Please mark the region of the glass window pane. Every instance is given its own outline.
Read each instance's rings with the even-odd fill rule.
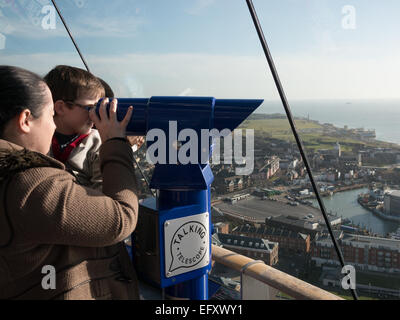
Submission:
[[[210,1],[193,0],[147,1],[64,0],[57,3],[92,73],[108,82],[117,97],[186,96],[213,96],[217,98],[265,99],[263,105],[239,127],[254,130],[254,147],[248,151],[255,156],[251,173],[245,176],[237,171],[245,163],[230,153],[231,163],[211,164],[215,178],[212,186],[213,220],[229,224],[229,233],[250,238],[249,255],[265,258],[272,266],[324,289],[350,298],[350,293],[340,287],[341,275],[336,253],[289,124],[266,61],[245,2],[228,0]],[[274,59],[315,179],[346,262],[356,267],[358,295],[368,298],[399,298],[400,278],[398,232],[398,193],[389,191],[400,190],[400,131],[398,127],[400,98],[396,80],[400,70],[399,59],[397,1],[361,2],[351,5],[339,0],[281,1],[253,1]],[[85,68],[50,1],[0,1],[0,55],[2,63],[23,67],[43,75],[56,65],[63,64]],[[153,167],[148,165],[143,148],[137,159],[147,178],[151,178]],[[268,240],[271,251],[267,254],[259,238]],[[244,132],[243,157],[250,138]],[[232,273],[229,278],[236,282],[239,276]],[[220,268],[216,277],[229,271]]]

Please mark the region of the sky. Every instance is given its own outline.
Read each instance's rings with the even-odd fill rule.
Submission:
[[[212,96],[219,98],[261,98],[274,101],[279,98],[246,4],[246,0],[57,0],[58,4],[92,72],[106,80],[120,97],[148,97],[156,95],[179,95]],[[400,2],[391,0],[253,0],[257,12],[287,96],[289,100],[308,99],[400,99],[400,92],[397,79],[400,72],[400,22],[398,18],[400,11]],[[0,63],[24,67],[43,75],[59,63],[83,67],[81,62],[59,18],[45,9],[51,2],[47,0],[0,0]]]

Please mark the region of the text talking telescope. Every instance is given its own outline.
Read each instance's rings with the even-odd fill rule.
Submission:
[[[137,271],[140,277],[162,288],[166,288],[167,294],[179,298],[186,298],[194,300],[209,300],[208,275],[211,269],[211,235],[213,228],[211,221],[211,184],[214,178],[208,161],[212,151],[212,142],[208,149],[198,143],[198,160],[187,164],[178,163],[167,150],[166,163],[156,163],[150,184],[150,188],[159,190],[156,200],[142,202],[137,227],[132,239],[134,249],[133,260]],[[148,98],[118,99],[117,117],[119,121],[123,119],[129,107],[133,106],[133,114],[127,129],[127,135],[142,136],[147,135],[147,147],[150,148],[155,142],[149,138],[151,130],[157,129],[165,134],[165,143],[169,145],[166,150],[173,149],[174,143],[178,141],[175,133],[189,129],[200,137],[203,131],[216,129],[220,132],[232,132],[236,128],[262,104],[263,100],[223,99],[216,99],[212,97],[154,97]],[[208,157],[205,161],[201,161],[205,151]],[[175,130],[171,130],[171,122]],[[97,108],[99,112],[100,101]]]

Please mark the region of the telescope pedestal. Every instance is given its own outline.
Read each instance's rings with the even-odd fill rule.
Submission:
[[[160,237],[165,253],[161,259],[161,263],[164,267],[165,273],[163,277],[167,283],[182,282],[166,287],[166,293],[170,298],[197,300],[208,300],[208,273],[211,269],[211,219],[210,215],[211,211],[210,185],[207,190],[195,190],[183,191],[159,190],[158,205],[161,237]],[[170,237],[163,230],[168,222],[172,226],[176,224],[173,231],[174,235]],[[171,270],[182,273],[176,276],[168,277],[168,274]],[[205,251],[200,250],[206,246]],[[198,258],[195,261],[196,253]],[[184,248],[180,248],[181,243]]]

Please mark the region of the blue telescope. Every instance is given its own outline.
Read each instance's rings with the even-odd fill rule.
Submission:
[[[118,98],[118,107],[117,116],[119,121],[122,120],[130,106],[134,106],[134,112],[130,123],[127,128],[127,134],[134,136],[143,136],[156,125],[163,125],[163,121],[179,121],[186,128],[195,128],[202,127],[205,129],[210,129],[214,128],[218,130],[228,129],[232,131],[236,128],[262,104],[264,100],[244,99],[216,99],[212,97],[153,97],[151,98]],[[102,100],[98,102],[97,113],[99,107]]]
[[[118,99],[117,119],[122,120],[130,106],[134,108],[132,118],[127,129],[127,135],[147,136],[147,153],[151,148],[156,151],[157,157],[150,187],[159,191],[155,207],[151,208],[151,204],[146,205],[149,209],[154,209],[157,213],[150,218],[144,214],[139,216],[138,229],[142,221],[151,221],[141,230],[137,230],[138,235],[133,243],[139,247],[139,252],[134,258],[135,265],[139,264],[140,274],[162,288],[167,288],[168,295],[195,300],[208,300],[208,274],[211,269],[211,184],[214,178],[209,163],[212,150],[212,140],[211,131],[216,130],[224,135],[234,130],[262,104],[263,100],[238,100],[216,99],[212,97],[153,97],[148,99]],[[188,145],[190,152],[195,154],[189,162],[184,162],[177,154],[186,156],[187,152],[179,153]],[[152,236],[155,250],[143,250],[140,254],[140,249],[146,246]],[[193,138],[196,136],[206,138],[200,143]],[[148,251],[157,252],[153,256]]]

